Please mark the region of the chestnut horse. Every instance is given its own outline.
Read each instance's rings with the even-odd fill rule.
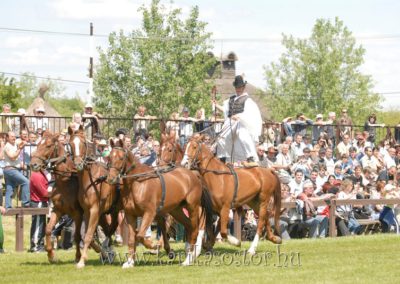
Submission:
[[[187,144],[183,159],[181,163],[183,166],[187,163],[189,168],[195,168],[199,170],[205,181],[213,199],[213,207],[214,211],[218,212],[220,217],[220,232],[223,239],[227,239],[231,244],[240,245],[240,241],[234,237],[227,234],[227,227],[229,219],[229,212],[231,208],[239,208],[246,204],[252,208],[259,217],[256,235],[248,252],[251,254],[255,254],[259,239],[265,226],[268,240],[277,244],[281,243],[278,226],[275,226],[275,236],[272,231],[269,221],[269,214],[268,209],[270,201],[273,196],[273,208],[275,211],[275,224],[279,224],[279,220],[281,212],[281,190],[279,178],[272,170],[260,167],[244,168],[235,168],[229,167],[216,158],[207,146],[202,141],[203,136],[193,137]]]
[[[75,260],[78,262],[81,256],[79,244],[81,240],[80,228],[82,221],[82,209],[78,201],[78,190],[79,186],[75,168],[69,153],[65,151],[64,146],[58,142],[59,135],[45,131],[36,151],[32,155],[30,166],[33,171],[39,171],[46,168],[49,163],[54,167],[55,182],[55,186],[49,197],[53,204],[53,209],[51,213],[49,222],[46,226],[46,250],[48,255],[48,259],[51,263],[55,262],[55,255],[51,239],[51,233],[55,225],[62,215],[68,214],[74,220],[75,224],[75,233],[74,238],[76,246],[76,253]]]
[[[127,262],[124,263],[123,268],[133,267],[136,248],[136,241],[143,243],[146,248],[154,249],[151,241],[144,238],[146,230],[156,216],[164,216],[168,213],[172,216],[185,227],[187,233],[189,245],[188,253],[183,265],[188,265],[192,264],[197,255],[201,247],[195,241],[203,238],[204,231],[199,234],[199,228],[200,218],[205,218],[205,223],[209,229],[212,225],[212,216],[211,199],[200,178],[193,172],[183,167],[175,168],[155,169],[139,162],[132,152],[111,142],[113,147],[110,156],[110,169],[108,179],[110,183],[121,177],[123,180],[123,189],[121,192],[122,201],[128,223],[129,235],[128,248],[129,246],[129,256]],[[143,216],[141,226],[136,234],[136,220],[138,216]],[[184,214],[183,207],[188,211],[189,217]],[[203,214],[200,214],[200,207],[204,209]],[[119,141],[119,145],[123,145],[123,141]],[[165,242],[166,234],[162,234]]]
[[[80,259],[77,264],[77,268],[83,268],[88,257],[87,253],[90,245],[93,239],[93,236],[99,222],[101,215],[108,213],[111,215],[111,224],[104,233],[108,236],[111,236],[115,231],[118,225],[117,219],[118,213],[122,208],[120,197],[119,189],[116,184],[111,184],[106,182],[106,178],[108,174],[108,167],[103,163],[97,162],[92,155],[94,151],[86,139],[82,126],[77,131],[73,131],[69,126],[68,130],[70,135],[70,141],[74,164],[77,170],[79,183],[78,199],[84,213],[85,226],[84,248]]]

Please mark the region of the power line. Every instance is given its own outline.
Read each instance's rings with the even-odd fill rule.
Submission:
[[[51,35],[57,35],[76,36],[87,37],[90,35],[86,33],[70,32],[54,31],[44,30],[26,29],[18,28],[0,27],[0,31],[9,32],[37,33]],[[237,42],[281,42],[283,38],[211,38],[212,41]],[[400,34],[380,34],[382,35],[360,36],[355,36],[356,39],[363,40],[370,40],[393,39],[400,39]],[[135,39],[139,39],[144,40],[149,39],[172,40],[190,40],[190,38],[181,38],[177,37],[171,38],[163,38],[153,37],[151,38],[147,37],[135,37]],[[104,37],[106,38],[110,35],[102,34],[95,34],[92,36],[99,37]]]
[[[67,79],[63,79],[47,77],[33,75],[23,74],[8,72],[4,72],[0,71],[1,74],[11,75],[12,76],[27,77],[32,78],[49,80],[56,81],[64,82],[68,83],[85,84],[89,84],[89,82],[83,81],[73,80]],[[400,89],[399,91],[395,91],[379,92],[374,92],[380,95],[400,95]]]
[[[23,74],[8,72],[4,72],[0,71],[0,73],[13,76],[26,77],[31,78],[42,79],[47,80],[64,82],[68,83],[85,84],[89,84],[89,82],[74,80],[64,79],[45,77],[33,75]]]

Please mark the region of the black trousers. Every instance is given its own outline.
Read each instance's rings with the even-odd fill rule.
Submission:
[[[34,215],[33,214],[32,219],[30,234],[30,238],[31,242],[30,247],[31,250],[39,250],[44,249],[44,239],[45,235],[46,219],[46,215]],[[31,201],[29,205],[33,208],[43,208],[48,207],[48,203],[46,202],[39,202]]]

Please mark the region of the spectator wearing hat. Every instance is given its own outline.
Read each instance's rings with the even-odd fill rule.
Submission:
[[[34,131],[36,131],[39,129],[41,129],[43,131],[47,130],[50,128],[49,125],[49,119],[46,117],[44,117],[45,113],[46,113],[44,108],[43,106],[39,106],[35,111],[35,118],[34,116],[31,120],[31,125]]]
[[[320,137],[325,133],[325,123],[323,120],[323,116],[322,114],[318,114],[317,113],[316,118],[313,124],[312,130],[312,134],[313,144],[315,145]]]
[[[374,146],[375,142],[376,136],[376,127],[385,127],[385,124],[378,124],[376,120],[376,114],[372,113],[373,114],[369,115],[364,125],[364,131],[367,131],[369,134],[367,138],[367,141],[371,142]]]
[[[146,107],[142,105],[140,107],[139,105],[137,112],[134,116],[134,124],[135,138],[139,136],[141,136],[145,139],[147,138],[148,132],[148,127],[151,119],[156,119],[157,117],[149,115],[146,114]]]
[[[276,160],[276,155],[277,151],[276,151],[275,147],[271,146],[267,149],[266,153],[266,157],[265,157],[267,164],[267,168],[270,168],[274,170],[278,170],[279,169],[276,165],[277,159]]]
[[[217,152],[217,156],[223,160],[226,159],[232,161],[232,162],[243,161],[245,166],[256,166],[257,157],[256,148],[256,144],[258,143],[262,128],[262,119],[260,111],[256,103],[252,100],[247,92],[245,92],[247,81],[244,80],[242,76],[239,75],[235,77],[233,84],[236,93],[228,99],[224,101],[223,106],[217,105],[215,101],[216,108],[224,113],[225,119],[218,141]]]
[[[184,150],[184,147],[188,141],[188,140],[193,134],[193,123],[195,119],[189,116],[189,109],[185,106],[182,110],[182,116],[180,117],[179,128],[179,141],[180,145]]]
[[[84,112],[82,116],[82,121],[86,136],[87,140],[92,140],[95,133],[100,133],[99,122],[99,118],[103,117],[102,116],[96,112],[93,111],[93,104],[89,102],[85,105],[84,110]]]
[[[260,167],[268,168],[267,154],[266,156],[265,151],[265,149],[263,144],[261,144],[257,146],[257,149],[258,163]]]

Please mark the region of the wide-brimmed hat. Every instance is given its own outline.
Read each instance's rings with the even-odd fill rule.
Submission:
[[[98,144],[100,146],[106,146],[107,145],[107,141],[105,139],[101,139]]]
[[[93,108],[93,107],[92,103],[88,102],[87,104],[86,102],[85,108]]]
[[[234,87],[237,88],[244,86],[247,84],[247,81],[244,81],[243,77],[241,75],[237,75],[239,76],[236,76],[234,81],[233,84]]]
[[[41,112],[45,113],[45,110],[43,106],[39,106],[36,110],[36,112]]]

